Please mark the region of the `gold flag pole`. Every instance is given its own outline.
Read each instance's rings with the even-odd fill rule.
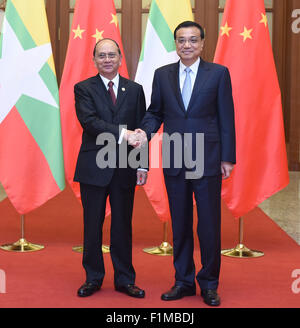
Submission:
[[[83,247],[81,244],[80,246],[76,246],[72,247],[72,250],[76,252],[81,253],[83,252]],[[110,251],[110,247],[107,245],[102,245],[102,252],[105,253],[109,253]]]
[[[44,249],[44,246],[42,245],[35,244],[28,242],[25,238],[25,232],[24,234],[25,228],[25,215],[21,215],[21,238],[16,242],[12,244],[9,244],[1,245],[0,248],[7,251],[24,252],[29,252],[36,251]]]
[[[235,248],[222,250],[221,254],[225,256],[243,258],[249,258],[260,257],[264,255],[264,253],[260,251],[256,250],[252,250],[246,247],[243,243],[243,218],[239,217],[239,242],[236,246]]]
[[[149,254],[156,255],[165,256],[169,255],[173,255],[173,249],[171,245],[167,242],[167,234],[168,236],[167,230],[168,222],[164,222],[163,227],[163,242],[159,245],[161,246],[152,247],[143,249],[143,251]]]

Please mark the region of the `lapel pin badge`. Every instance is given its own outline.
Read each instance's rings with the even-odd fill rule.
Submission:
[[[125,91],[125,88],[123,86],[121,90],[124,91]]]

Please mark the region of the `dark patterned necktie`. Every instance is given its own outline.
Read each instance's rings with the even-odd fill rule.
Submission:
[[[116,98],[113,88],[114,83],[111,81],[109,81],[108,85],[109,89],[108,87],[108,92],[109,92],[113,103],[115,106],[116,100]]]

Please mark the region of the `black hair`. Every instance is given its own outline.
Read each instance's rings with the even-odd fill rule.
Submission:
[[[93,55],[95,58],[96,49],[97,45],[101,42],[105,40],[109,40],[113,41],[116,45],[117,46],[119,55],[121,55],[121,51],[119,46],[117,42],[114,40],[110,38],[104,38],[100,40],[95,44],[95,46],[93,51]]]
[[[195,22],[191,21],[184,21],[177,26],[174,31],[174,40],[176,40],[176,35],[177,31],[181,28],[194,27],[198,28],[200,31],[200,35],[201,39],[204,39],[205,37],[205,33],[203,28],[202,27],[202,26]]]

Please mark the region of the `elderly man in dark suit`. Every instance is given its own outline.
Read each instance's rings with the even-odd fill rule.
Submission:
[[[163,122],[164,132],[170,136],[175,133],[181,135],[183,142],[177,148],[170,144],[170,152],[169,167],[163,167],[172,221],[175,276],[175,283],[171,290],[161,295],[163,300],[175,300],[187,296],[195,295],[196,291],[195,280],[195,267],[193,257],[194,244],[193,235],[193,194],[196,200],[198,219],[197,232],[200,244],[202,268],[196,276],[204,302],[212,306],[220,305],[220,298],[217,292],[219,281],[220,255],[221,179],[229,177],[235,162],[235,142],[234,109],[230,76],[228,69],[223,66],[207,62],[200,58],[204,43],[204,30],[198,23],[187,21],[178,25],[174,32],[177,53],[180,58],[179,62],[161,67],[155,71],[152,92],[151,103],[141,124],[141,129],[136,131],[136,138],[142,142],[151,138],[151,134],[156,132]],[[177,151],[177,160],[179,154],[191,154],[190,162],[184,160],[190,156],[182,156],[181,168],[173,158]],[[197,141],[200,134],[204,137],[203,143],[204,147],[197,147]],[[196,162],[201,157],[203,165]],[[163,154],[166,154],[163,139]],[[202,148],[202,154],[195,154]],[[195,167],[191,167],[190,163],[196,163]],[[203,166],[202,172],[197,166]],[[187,135],[191,137],[185,139]]]
[[[122,58],[120,49],[117,43],[111,39],[102,39],[95,46],[93,60],[99,74],[75,85],[75,104],[77,117],[83,129],[82,143],[78,157],[74,180],[80,183],[81,198],[84,212],[84,225],[83,266],[86,272],[86,281],[79,289],[77,293],[80,297],[90,296],[101,288],[105,272],[102,251],[102,228],[105,216],[106,202],[108,195],[110,200],[111,210],[111,236],[110,250],[114,271],[114,284],[116,290],[133,297],[143,298],[146,292],[135,285],[135,271],[132,264],[132,212],[136,182],[141,185],[146,182],[147,170],[137,170],[128,166],[120,167],[118,159],[122,142],[133,143],[129,140],[133,130],[138,127],[145,113],[145,99],[142,86],[119,75],[118,71]],[[105,167],[105,157],[98,156],[107,147],[107,152],[112,151],[116,164]],[[128,130],[120,128],[125,125]],[[126,146],[130,152],[130,146]]]

